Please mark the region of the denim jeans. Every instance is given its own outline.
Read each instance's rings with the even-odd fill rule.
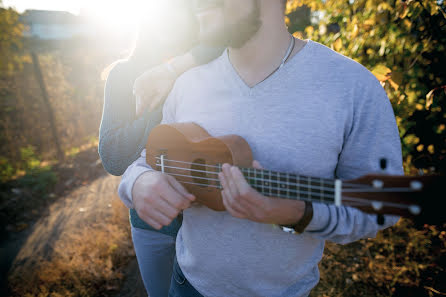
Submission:
[[[172,276],[171,285],[168,297],[203,297],[187,280],[184,275],[179,266],[175,256]]]
[[[175,238],[171,236],[155,231],[131,227],[132,238],[140,272],[145,287],[150,297],[164,297],[168,296],[172,275],[172,271],[175,255]]]

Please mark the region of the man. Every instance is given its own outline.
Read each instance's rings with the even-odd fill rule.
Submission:
[[[216,0],[198,11],[202,37],[213,43],[224,41],[230,45],[221,57],[208,64],[191,70],[178,79],[165,104],[163,123],[176,122],[196,122],[214,136],[237,134],[245,138],[252,148],[254,157],[267,169],[328,178],[351,179],[379,170],[379,159],[387,158],[388,174],[403,174],[400,141],[392,108],[383,88],[370,72],[357,63],[315,42],[291,38],[284,23],[284,1],[260,0]],[[307,296],[319,279],[318,263],[322,256],[325,240],[341,243],[348,243],[364,237],[374,237],[379,229],[394,224],[398,218],[387,216],[383,226],[377,225],[376,217],[348,207],[337,207],[319,203],[312,204],[263,196],[248,185],[238,169],[225,164],[219,177],[223,186],[223,197],[227,212],[215,212],[205,207],[191,205],[195,197],[187,192],[173,177],[154,171],[146,164],[144,151],[142,156],[127,169],[119,188],[120,197],[128,204],[134,207],[142,219],[156,228],[162,228],[183,210],[183,224],[177,237],[177,260],[171,286],[170,296]],[[291,234],[274,225],[289,226],[303,233]]]

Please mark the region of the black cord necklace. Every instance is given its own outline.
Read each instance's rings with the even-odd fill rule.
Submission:
[[[286,53],[285,54],[280,65],[272,72],[266,77],[261,81],[255,84],[257,85],[261,83],[270,77],[275,73],[281,68],[283,67],[286,62],[289,58],[294,49],[295,45],[295,38],[290,34],[291,39],[290,42],[289,46]]]

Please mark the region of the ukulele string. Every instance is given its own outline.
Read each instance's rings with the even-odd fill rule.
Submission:
[[[350,193],[378,192],[415,192],[411,188],[403,187],[389,188],[385,188],[385,191],[382,189],[365,186],[364,190],[347,188],[342,190],[343,192]],[[330,188],[313,185],[304,184],[300,183],[291,183],[277,180],[277,184],[285,185],[290,186],[304,186],[307,188],[323,191],[330,192],[335,192],[334,188]],[[218,173],[200,170],[190,169],[182,167],[164,166],[164,168],[177,169],[181,170],[197,172],[211,174],[218,174]],[[249,177],[248,175],[247,180],[254,181],[261,181],[271,183],[276,183],[276,180],[268,180],[255,177]],[[219,181],[219,179],[213,178],[209,178],[194,176],[193,178],[197,179],[201,179],[209,181]],[[190,175],[174,174],[170,174],[172,175],[184,177],[190,177]],[[156,166],[161,166],[160,164]]]
[[[293,194],[298,194],[318,197],[322,199],[326,198],[330,198],[331,200],[329,201],[334,201],[334,198],[326,197],[327,193],[316,192],[301,190],[286,189],[278,187],[270,186],[268,186],[268,189],[273,190],[292,193]],[[193,184],[201,186],[207,186],[222,189],[221,184],[220,186],[210,185],[206,183],[191,183]],[[218,184],[220,184],[218,179],[212,179],[201,177],[194,177],[194,179],[199,179],[207,181],[209,181],[209,180],[218,182]],[[173,173],[167,173],[172,176],[183,177],[190,177],[189,175],[185,175]],[[369,192],[367,191],[343,191],[346,192],[351,192],[356,193]],[[343,198],[343,200],[349,200],[347,198],[351,198],[351,196],[347,196],[346,195],[346,199]],[[254,187],[258,186],[262,186],[260,185],[254,185]],[[356,200],[358,200],[362,198],[356,198]],[[366,200],[362,199],[365,201],[368,201]]]
[[[180,163],[188,165],[194,165],[202,167],[208,167],[215,168],[219,170],[221,170],[221,166],[203,164],[199,163],[188,162],[168,159],[164,159],[164,161],[167,161]],[[165,168],[180,169],[184,170],[197,172],[210,174],[214,174],[218,175],[218,172],[209,171],[205,170],[189,169],[190,168],[178,167],[168,166],[164,165]],[[349,187],[360,188],[370,188],[370,186],[365,185],[355,184],[343,182],[343,186]],[[326,184],[334,186],[334,181],[330,179],[326,179],[314,177],[314,181],[321,180]],[[277,173],[271,171],[269,172],[274,174],[278,177]],[[161,160],[160,156],[155,159]],[[159,164],[157,164],[158,167],[162,166]],[[302,184],[300,185],[305,185],[306,187],[306,184]],[[243,167],[241,170],[243,171]],[[304,177],[307,178],[309,177]]]
[[[334,198],[326,197],[327,193],[315,192],[300,190],[286,189],[270,186],[269,185],[268,189],[277,191],[277,196],[285,198],[291,198],[288,196],[280,194],[280,191],[294,194],[299,195],[299,200],[305,200],[305,197],[301,197],[300,195],[305,195],[319,198],[319,202],[334,202]],[[370,201],[359,198],[353,197],[345,196],[341,199],[344,201],[348,201],[355,202],[360,205],[366,205],[370,204]],[[219,186],[214,185],[210,185],[206,183],[199,183],[179,181],[183,183],[201,186],[217,188],[218,189],[222,189],[221,185]],[[401,204],[397,204],[389,202],[380,202],[390,207],[403,208],[407,207],[407,205]],[[216,181],[219,185],[219,179],[212,179],[201,177],[194,177],[194,179],[198,179],[207,181],[211,180],[212,181]],[[188,175],[178,174],[172,173],[168,173],[169,175],[179,177],[191,177]],[[316,198],[312,198],[308,197],[307,200],[312,201],[316,200]],[[360,190],[355,192],[361,192]]]
[[[355,188],[346,188],[341,191],[345,192],[375,192],[382,191],[382,189],[377,189],[367,185],[347,183],[343,183],[343,186],[353,187]],[[318,193],[299,190],[298,192],[291,189],[285,189],[273,187],[267,187],[270,189],[281,191],[286,191],[290,193],[310,196],[311,195],[323,199],[329,197],[324,197],[324,193]],[[370,206],[370,201],[361,198],[348,196],[343,196],[341,200],[350,202],[352,205],[365,206]],[[196,165],[200,167],[207,167],[214,168],[221,171],[221,166],[210,165],[199,163],[187,162],[175,160],[165,159],[163,160],[189,165]],[[204,170],[192,169],[182,167],[168,166],[163,166],[166,168],[176,169],[201,173],[218,175],[218,172]],[[380,201],[381,205],[395,208],[408,209],[410,205]],[[221,186],[209,185],[209,184],[179,181],[181,183],[221,189],[223,188]],[[391,190],[388,192],[402,192],[400,191],[412,192],[413,190],[409,188],[387,188],[386,191]],[[219,184],[219,179],[200,177],[192,177],[195,179],[200,179],[208,181],[215,181]],[[311,187],[311,185],[298,183],[285,183],[285,184],[298,187],[300,186]],[[271,184],[271,180],[267,180],[248,176],[247,180],[264,181],[269,181]],[[329,191],[333,191],[333,188],[312,186],[320,190]],[[325,179],[313,178],[317,181],[316,179],[323,180],[324,184],[328,183],[334,185],[333,181],[329,179]],[[314,199],[302,197],[299,197],[299,200],[306,201],[314,201]],[[191,177],[190,175],[172,174],[168,174],[185,177]],[[282,198],[290,198],[279,193],[278,192],[278,197],[282,196]],[[323,201],[320,202],[332,202],[335,200]],[[269,172],[274,174],[280,178],[275,172]],[[277,182],[283,184],[282,181],[277,180]],[[162,166],[157,163],[158,168]],[[242,167],[241,169],[242,173],[244,171]],[[156,157],[157,160],[162,158]],[[358,189],[364,189],[359,191]]]
[[[348,207],[349,206],[370,206],[370,201],[355,197],[344,197],[343,196],[342,201],[348,201],[349,203]],[[404,209],[409,209],[410,206],[408,205],[396,203],[393,203],[382,201],[379,202],[382,204],[382,207],[390,207]],[[211,187],[219,189],[223,189],[221,187],[212,185],[197,183],[191,182],[179,181],[179,183],[184,184],[188,184],[202,186]],[[313,199],[305,197],[299,197],[298,201],[302,201],[315,202],[315,199]],[[287,196],[278,194],[276,198],[281,198],[290,199]],[[322,203],[329,202],[334,202],[332,201],[322,201],[318,201]]]
[[[296,183],[292,183],[277,181],[281,184],[291,186],[306,186],[307,188],[311,188],[317,190],[323,190],[329,192],[333,192],[334,194],[334,188],[321,187],[319,186],[313,185],[309,185]],[[205,173],[217,174],[219,173],[190,169],[181,167],[165,166],[164,167],[164,168],[177,169],[188,171],[200,172]],[[245,177],[249,180],[254,181],[261,181],[265,182],[266,181],[270,183],[275,183],[275,181],[268,180],[254,177]],[[193,178],[201,179],[211,181],[219,181],[219,179],[213,178],[209,178],[203,177],[193,176]],[[174,174],[177,176],[190,177],[190,175]],[[161,165],[156,165],[159,166]]]

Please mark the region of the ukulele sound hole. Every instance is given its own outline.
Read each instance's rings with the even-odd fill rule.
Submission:
[[[204,159],[197,159],[195,160],[194,160],[192,165],[191,168],[192,169],[191,173],[193,180],[194,183],[199,185],[203,187],[208,187],[209,183],[206,170],[206,163]]]

